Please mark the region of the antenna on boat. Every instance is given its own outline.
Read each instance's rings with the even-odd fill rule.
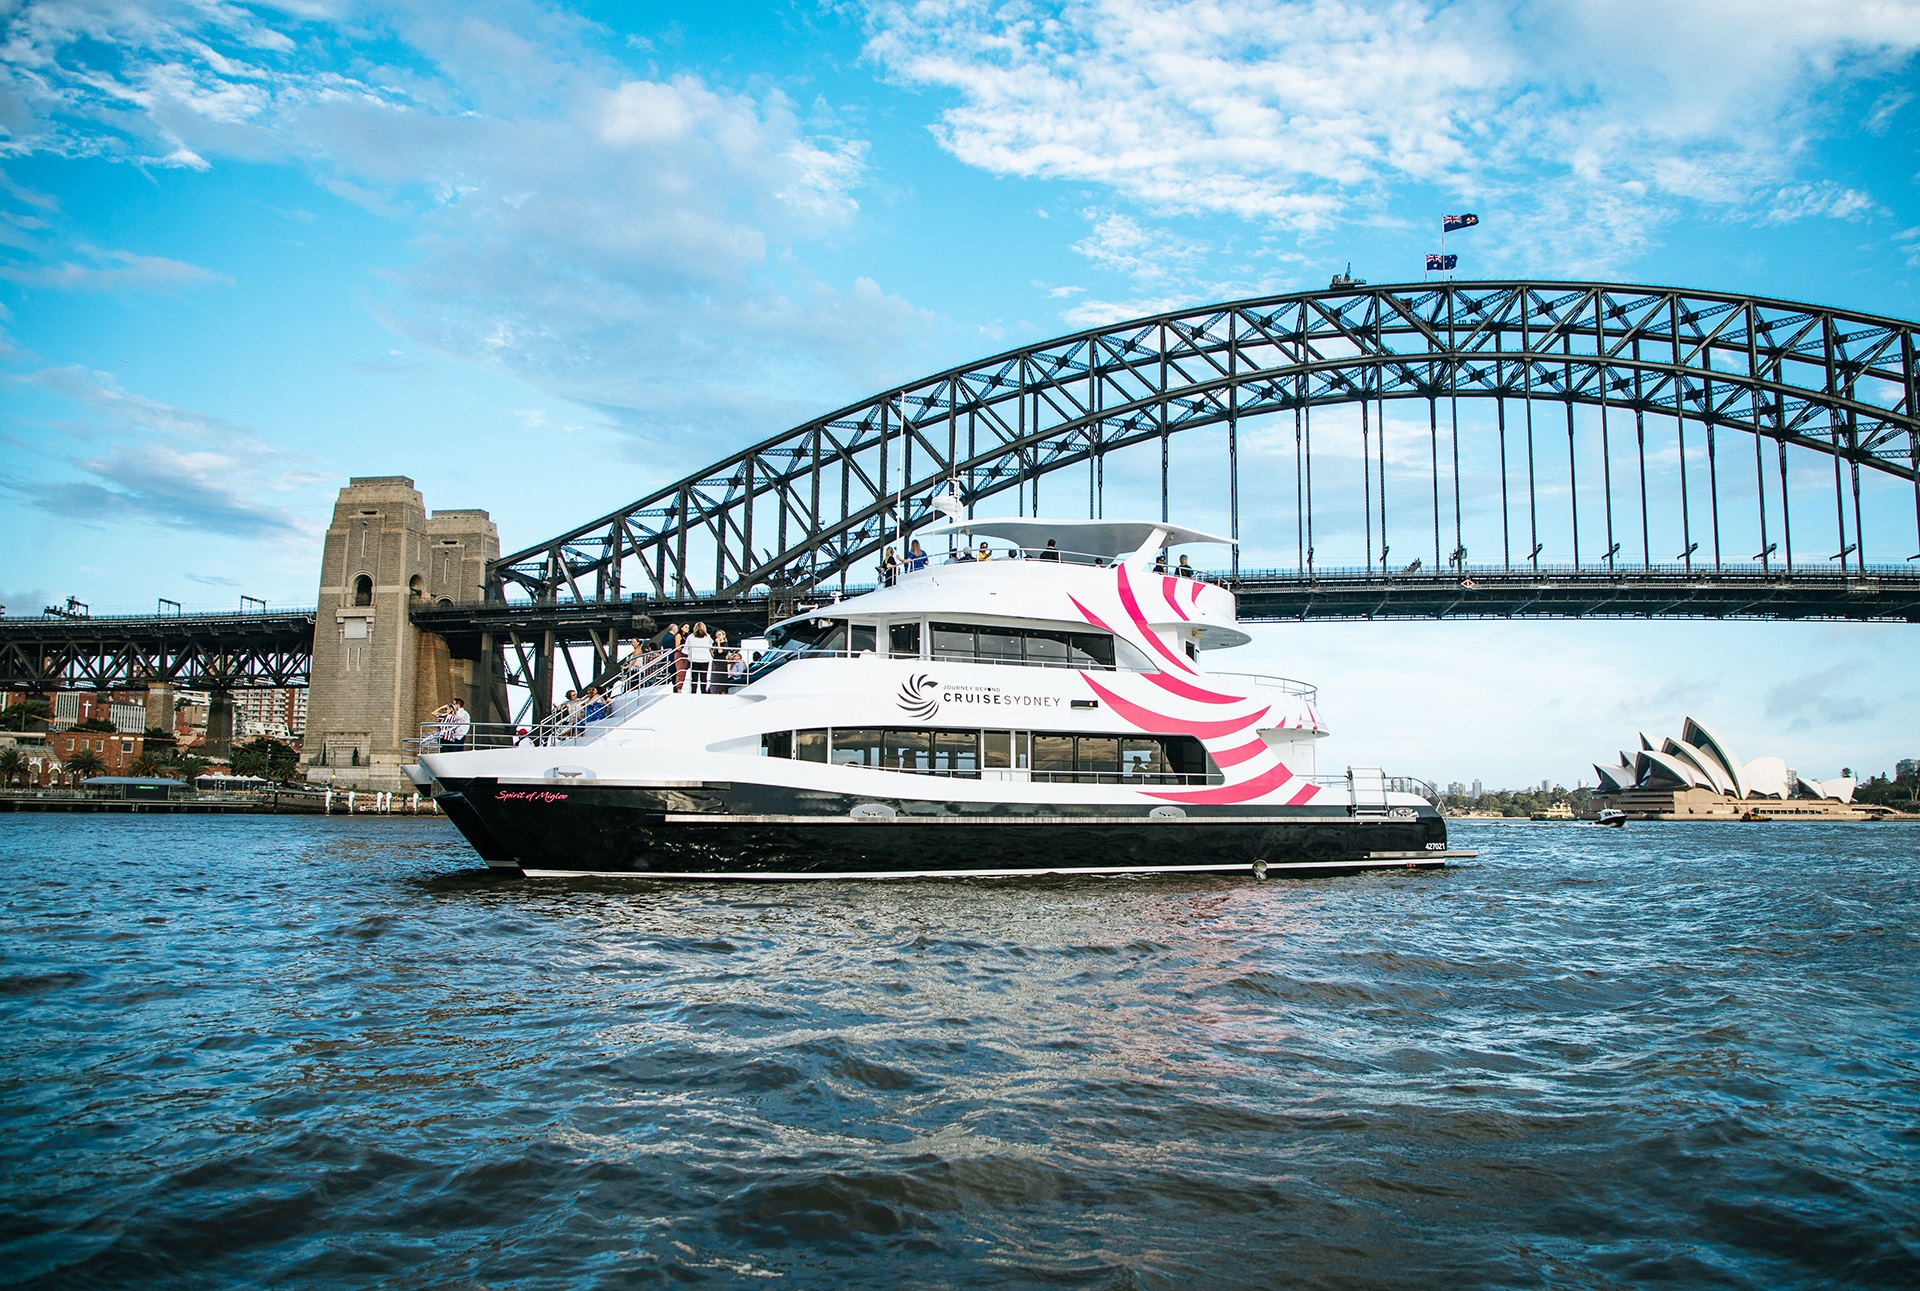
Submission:
[[[957,480],[949,479],[946,493],[936,495],[931,502],[932,508],[942,514],[950,522],[958,522],[962,517],[965,509],[957,488]],[[949,532],[949,556],[956,551],[956,533]]]

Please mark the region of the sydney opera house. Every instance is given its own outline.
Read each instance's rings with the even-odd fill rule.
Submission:
[[[1620,753],[1617,766],[1593,765],[1599,778],[1597,794],[1605,804],[1638,815],[1680,818],[1735,818],[1743,816],[1831,816],[1856,814],[1850,807],[1856,781],[1848,776],[1822,782],[1795,775],[1781,757],[1762,757],[1746,763],[1735,756],[1725,740],[1705,724],[1691,717],[1684,721],[1680,739],[1666,738],[1657,745],[1643,733],[1637,754]]]

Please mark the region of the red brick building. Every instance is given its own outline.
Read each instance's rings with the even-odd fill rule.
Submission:
[[[77,731],[49,731],[46,737],[47,747],[53,751],[63,765],[70,764],[73,754],[83,747],[92,751],[102,759],[105,768],[100,774],[122,776],[131,774],[131,765],[143,750],[144,737],[117,732]]]

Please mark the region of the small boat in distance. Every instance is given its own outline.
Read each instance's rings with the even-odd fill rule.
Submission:
[[[1597,825],[1617,828],[1624,827],[1627,820],[1627,812],[1617,809],[1603,809],[1596,814],[1592,822]]]
[[[741,675],[708,679],[696,668],[677,689],[674,660],[656,653],[632,662],[591,710],[560,712],[530,732],[476,726],[463,751],[442,751],[429,733],[412,774],[491,865],[535,876],[615,875],[665,879],[802,879],[1190,872],[1314,875],[1367,869],[1441,866],[1452,855],[1429,787],[1356,766],[1337,778],[1317,776],[1315,744],[1326,735],[1313,686],[1291,679],[1209,671],[1203,657],[1248,643],[1230,590],[1167,568],[1167,548],[1227,540],[1162,521],[953,520],[915,533],[921,543],[951,547],[943,557],[914,556],[880,588],[800,612],[768,629],[765,652]]]

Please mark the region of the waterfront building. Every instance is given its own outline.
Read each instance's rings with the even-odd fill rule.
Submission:
[[[84,748],[98,755],[106,768],[105,775],[125,776],[142,751],[144,740],[140,735],[121,732],[75,731],[54,729],[46,735],[47,748],[64,764],[70,762],[74,754]]]
[[[57,753],[49,746],[45,732],[22,732],[0,731],[0,749],[12,748],[21,754],[24,766],[20,775],[10,787],[47,788],[52,786],[62,773],[63,769]]]
[[[142,699],[127,691],[98,692],[86,691],[62,691],[53,696],[53,726],[68,728],[90,720],[110,720],[119,732],[138,735],[144,731],[146,724],[146,708]]]
[[[1920,775],[1920,759],[1908,758],[1898,760],[1895,765],[1895,780],[1902,779]]]
[[[239,691],[234,693],[236,738],[243,740],[266,737],[286,742],[298,740],[306,727],[307,693],[303,687],[278,689]]]
[[[1742,762],[1718,733],[1695,718],[1687,717],[1679,737],[1656,741],[1641,732],[1637,752],[1620,751],[1616,765],[1593,764],[1599,778],[1597,805],[1627,811],[1631,817],[1656,819],[1789,817],[1808,816],[1859,818],[1867,813],[1850,805],[1856,783],[1850,775],[1819,782],[1797,775],[1781,757],[1769,756]]]

